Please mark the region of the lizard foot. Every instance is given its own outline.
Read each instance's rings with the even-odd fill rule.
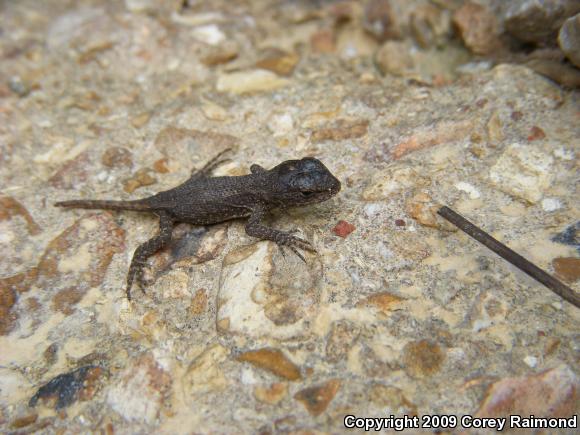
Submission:
[[[146,291],[145,290],[146,286],[143,275],[143,268],[146,264],[137,263],[132,267],[131,267],[127,277],[126,295],[128,300],[131,301],[131,289],[135,281],[140,288],[143,294],[146,295]]]
[[[286,232],[281,232],[275,237],[275,242],[281,250],[283,256],[285,256],[284,248],[286,247],[296,254],[300,259],[306,263],[304,256],[300,253],[298,249],[300,249],[311,252],[316,252],[315,248],[312,245],[309,241],[300,238],[293,235],[291,235],[299,230],[294,229]]]

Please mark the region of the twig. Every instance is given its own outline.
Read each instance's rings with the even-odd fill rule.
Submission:
[[[436,212],[441,216],[456,226],[468,235],[481,243],[516,267],[547,287],[552,291],[578,308],[580,308],[580,297],[574,290],[543,270],[538,267],[470,222],[447,206],[443,206]]]

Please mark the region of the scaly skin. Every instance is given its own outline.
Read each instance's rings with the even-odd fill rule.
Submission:
[[[225,150],[209,161],[201,170],[194,172],[186,182],[174,188],[149,197],[132,201],[86,200],[76,200],[57,202],[55,206],[72,208],[126,210],[155,213],[159,218],[160,233],[138,247],[133,256],[127,277],[126,295],[131,300],[131,288],[135,278],[139,283],[143,291],[142,272],[148,257],[164,247],[170,242],[173,227],[176,223],[183,222],[200,225],[208,225],[239,218],[248,218],[245,228],[247,234],[260,239],[274,241],[281,249],[286,246],[303,260],[303,256],[297,249],[314,251],[312,245],[307,241],[293,235],[294,231],[282,231],[266,226],[262,222],[266,214],[274,208],[285,208],[306,205],[325,201],[340,191],[341,184],[319,160],[309,157],[298,160],[288,160],[269,170],[255,164],[250,167],[251,174],[240,176],[211,177],[211,171],[224,162],[223,155],[230,150]]]

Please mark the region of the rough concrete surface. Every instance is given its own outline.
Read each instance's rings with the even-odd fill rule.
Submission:
[[[503,10],[495,1],[279,1],[26,0],[0,2],[0,431],[4,433],[256,433],[321,434],[346,432],[344,416],[372,417],[441,415],[571,417],[580,412],[580,311],[435,215],[438,206],[445,203],[580,292],[580,205],[579,201],[580,95],[572,85],[579,71],[560,55],[548,59],[558,65],[553,75],[535,72],[515,40],[504,32]],[[174,230],[172,246],[149,259],[146,294],[134,288],[132,302],[125,300],[124,283],[132,252],[157,231],[155,217],[146,214],[57,209],[54,201],[81,198],[126,199],[142,197],[175,186],[216,153],[230,146],[235,149],[232,160],[214,172],[223,175],[244,175],[254,162],[269,168],[289,158],[316,156],[342,181],[342,191],[328,202],[273,215],[271,225],[283,229],[297,228],[318,249],[303,261],[246,235],[241,221],[204,228],[181,224]],[[556,24],[537,47],[535,62],[546,61],[545,50],[558,50]],[[442,433],[487,433],[488,429],[467,429],[458,423]],[[510,9],[510,33],[528,22]],[[554,19],[561,23],[569,16],[559,12]],[[403,433],[429,432],[433,429],[409,429]]]

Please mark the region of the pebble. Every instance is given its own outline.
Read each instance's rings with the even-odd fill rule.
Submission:
[[[25,81],[23,81],[21,77],[17,76],[12,76],[8,81],[8,85],[11,91],[18,95],[18,96],[22,98],[27,96],[31,92],[32,88],[31,88],[30,84]]]
[[[152,114],[149,112],[144,112],[135,116],[131,119],[131,124],[136,128],[140,128],[144,126],[148,123],[151,118]]]
[[[566,20],[559,31],[558,42],[561,49],[568,58],[576,67],[580,68],[580,13]]]
[[[559,257],[552,260],[552,265],[556,273],[560,278],[569,283],[573,283],[580,280],[580,258],[570,257]]]
[[[403,300],[402,298],[393,294],[386,292],[380,292],[371,295],[363,299],[356,304],[357,307],[371,306],[386,315],[398,307]]]
[[[271,71],[260,69],[229,73],[221,73],[218,77],[216,85],[216,90],[220,92],[228,92],[234,94],[246,94],[251,93],[272,91],[289,85],[290,81],[288,79],[282,78]]]
[[[29,406],[33,407],[36,406],[39,400],[46,406],[54,408],[58,410],[67,407],[80,400],[84,401],[91,400],[96,393],[100,388],[103,378],[106,377],[106,372],[102,367],[94,366],[84,366],[70,372],[58,375],[39,388],[35,395],[29,400]]]
[[[11,422],[10,427],[13,429],[18,429],[29,426],[30,425],[35,423],[38,419],[38,414],[34,413],[21,417],[19,417],[15,419]],[[2,421],[0,416],[0,418],[0,424]]]
[[[215,23],[202,26],[196,27],[192,29],[192,34],[194,38],[200,41],[210,45],[215,46],[226,40],[226,36]]]
[[[452,232],[457,231],[456,227],[438,215],[437,212],[442,205],[437,203],[426,193],[420,192],[407,200],[406,205],[406,210],[408,215],[424,226],[435,228],[444,231],[448,231]]]
[[[401,23],[400,25],[398,15],[391,4],[391,0],[369,0],[366,5],[363,16],[363,27],[380,42],[384,42],[388,39],[397,39],[402,36]]]
[[[201,109],[205,117],[210,120],[219,121],[225,121],[229,115],[227,110],[219,105],[210,101],[206,100],[202,103]]]
[[[536,43],[541,44],[545,43],[550,45],[555,42],[559,30],[565,20],[570,17],[580,12],[580,3],[576,0],[510,0],[504,16],[504,24],[507,31],[521,41]]]
[[[406,345],[403,350],[403,359],[405,371],[411,376],[419,378],[430,377],[439,371],[445,359],[445,353],[437,343],[427,340],[422,340],[411,342]]]
[[[448,12],[432,4],[427,3],[420,5],[414,9],[410,16],[410,29],[414,39],[422,48],[437,47],[443,46],[450,36],[451,32],[451,18]]]
[[[533,204],[539,202],[542,198],[545,190],[549,188],[552,182],[554,175],[552,168],[553,164],[553,157],[530,145],[524,145],[515,143],[507,147],[495,164],[490,170],[489,175],[490,180],[499,190]]]
[[[465,44],[473,53],[482,55],[491,53],[498,49],[499,45],[498,32],[498,25],[495,15],[490,12],[485,6],[471,2],[467,2],[453,14],[453,21],[459,30],[459,32]]]
[[[342,382],[338,379],[333,379],[321,384],[301,390],[293,396],[295,399],[303,404],[308,412],[313,416],[318,416],[324,412],[339,390]]]
[[[366,217],[371,218],[379,214],[382,209],[382,208],[381,204],[375,203],[369,203],[364,206],[363,211]]]
[[[405,41],[386,41],[377,52],[375,58],[376,64],[383,75],[391,74],[397,76],[404,76],[412,72],[414,68],[414,61],[410,53],[411,47],[409,43]]]
[[[123,188],[125,192],[130,193],[134,192],[138,188],[155,184],[157,181],[157,179],[151,175],[150,176],[151,169],[147,168],[142,168],[133,174],[130,178],[126,179],[123,183]]]
[[[496,144],[500,142],[504,139],[503,124],[499,112],[495,111],[490,118],[486,126],[488,137],[491,143]]]
[[[293,72],[300,58],[297,53],[290,52],[290,53],[277,49],[270,49],[261,60],[256,63],[256,67],[262,69],[269,70],[281,76],[290,76]]]
[[[201,62],[208,66],[214,66],[227,63],[237,58],[239,54],[239,48],[238,44],[232,41],[227,41],[217,46],[212,46],[208,49],[206,53],[201,55]]]
[[[171,17],[172,21],[179,24],[191,26],[200,26],[215,23],[221,22],[225,21],[226,17],[222,13],[218,12],[201,12],[203,13],[189,14],[183,14],[173,13]],[[141,0],[135,0],[138,1],[143,1]],[[150,0],[144,0],[147,1],[152,1]]]
[[[491,69],[494,63],[484,60],[479,61],[475,61],[466,63],[459,66],[456,69],[457,72],[463,74],[469,74],[474,75],[482,73]]]
[[[562,208],[562,204],[560,200],[556,198],[544,198],[541,203],[543,210],[547,212],[551,212],[559,209]]]
[[[125,0],[124,2],[126,7],[128,11],[133,12],[155,12],[158,7],[158,2],[154,0]]]
[[[469,195],[470,199],[476,199],[480,198],[481,194],[480,193],[474,186],[469,183],[465,182],[459,182],[454,185],[457,189],[465,192]]]
[[[488,390],[476,414],[477,417],[502,417],[506,415],[533,415],[545,417],[558,417],[572,415],[577,408],[578,402],[577,392],[580,388],[580,381],[573,371],[566,365],[559,366],[539,373],[521,377],[505,378],[493,383]]]
[[[166,158],[162,158],[155,161],[152,166],[152,169],[156,172],[160,174],[165,174],[170,172],[170,170],[168,166],[168,159]]]
[[[529,355],[524,358],[524,361],[529,367],[534,368],[537,366],[538,362],[538,358],[530,355]]]
[[[267,125],[269,129],[273,134],[274,137],[278,137],[283,136],[291,132],[294,128],[294,119],[290,113],[283,113],[279,114],[275,114],[271,116],[269,121]]]
[[[284,379],[291,381],[299,380],[302,378],[299,367],[291,361],[278,349],[265,348],[257,350],[244,352],[237,357],[237,360],[243,362],[248,362],[255,366],[266,370]]]
[[[343,220],[340,220],[332,230],[334,233],[340,237],[345,238],[357,228],[353,225]]]
[[[546,134],[545,134],[544,130],[537,126],[532,126],[530,133],[527,138],[527,140],[531,142],[531,141],[540,140],[546,138]]]
[[[580,87],[580,70],[558,60],[548,59],[533,59],[526,62],[524,65],[535,72],[544,76],[563,86],[570,88]]]

